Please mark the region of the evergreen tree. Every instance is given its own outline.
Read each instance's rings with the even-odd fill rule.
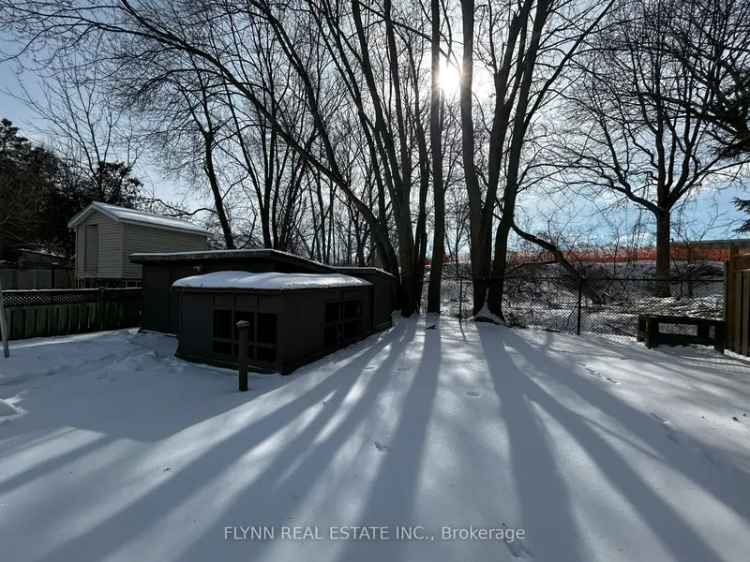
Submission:
[[[120,162],[98,162],[94,179],[80,172],[81,168],[74,162],[66,162],[43,147],[34,145],[6,118],[0,121],[0,247],[11,245],[36,245],[70,256],[74,253],[75,236],[66,226],[71,217],[95,201],[132,208],[136,208],[142,197],[142,182],[132,175],[132,167]]]

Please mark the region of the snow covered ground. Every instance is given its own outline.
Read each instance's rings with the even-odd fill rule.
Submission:
[[[645,349],[636,343],[550,333],[425,318],[401,321],[392,329],[301,369],[291,376],[251,376],[251,392],[238,393],[233,373],[173,359],[174,338],[126,331],[16,342],[9,360],[0,359],[0,559],[16,562],[157,561],[508,561],[520,559],[561,562],[615,561],[745,562],[750,552],[750,364],[699,348]],[[399,540],[397,526],[408,526],[420,540]],[[385,526],[381,531],[344,529],[342,526]],[[294,541],[293,532],[321,537]],[[250,539],[266,525],[266,540]]]

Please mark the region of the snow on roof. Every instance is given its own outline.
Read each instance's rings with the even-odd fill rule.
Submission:
[[[79,225],[93,210],[99,211],[109,217],[119,222],[132,223],[169,230],[175,230],[200,234],[209,235],[208,231],[193,224],[183,220],[151,214],[136,210],[98,202],[93,202],[85,209],[73,217],[68,224],[69,229]]]
[[[254,273],[242,271],[222,271],[181,278],[174,283],[172,287],[211,289],[244,289],[267,290],[284,290],[346,287],[359,286],[370,286],[371,283],[358,278],[343,274],[325,273],[286,273],[276,272]]]

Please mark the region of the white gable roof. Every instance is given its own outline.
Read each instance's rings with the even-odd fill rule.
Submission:
[[[371,286],[369,282],[349,275],[333,273],[289,273],[275,272],[253,273],[242,271],[221,271],[182,278],[174,282],[173,287],[208,289],[244,289],[267,290],[284,290],[347,287],[360,286]]]
[[[168,230],[172,230],[205,235],[208,236],[209,232],[204,229],[183,220],[151,214],[136,210],[98,202],[93,202],[87,207],[72,218],[68,224],[68,228],[74,228],[86,219],[92,212],[97,211],[118,222],[134,224]]]

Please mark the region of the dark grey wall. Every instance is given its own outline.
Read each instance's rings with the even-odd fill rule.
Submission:
[[[182,293],[180,299],[179,330],[178,328],[179,340],[178,353],[207,357],[212,356],[211,339],[212,328],[211,323],[213,304],[213,295],[204,293]]]
[[[277,361],[271,368],[286,373],[333,350],[325,348],[324,341],[325,311],[326,303],[360,299],[362,303],[362,338],[374,332],[371,312],[373,287],[355,287],[341,289],[323,289],[288,291],[277,293],[259,293],[248,291],[176,290],[179,300],[178,356],[193,360],[230,366],[236,365],[235,361],[228,361],[225,356],[215,354],[212,349],[213,309],[218,307],[257,312],[273,313],[277,315]],[[256,364],[267,369],[267,365]]]
[[[170,325],[170,269],[166,267],[152,266],[145,266],[143,272],[143,293],[144,305],[142,318],[143,328],[161,332],[176,333],[176,325]]]
[[[354,287],[341,289],[330,289],[302,292],[290,292],[284,294],[285,319],[288,323],[282,335],[285,348],[285,360],[287,365],[293,368],[321,356],[330,351],[325,349],[325,309],[327,303],[354,300],[359,300],[362,304],[362,338],[376,331],[372,317],[373,287]]]
[[[179,305],[176,296],[170,289],[174,281],[192,275],[229,270],[255,272],[268,272],[273,271],[293,273],[308,273],[313,271],[302,264],[288,263],[271,258],[234,259],[229,257],[220,259],[209,259],[182,261],[144,262],[143,267],[143,281],[144,303],[143,328],[170,333],[177,333],[178,311]],[[335,271],[361,278],[373,284],[374,294],[368,307],[372,314],[375,329],[381,330],[391,326],[391,315],[396,303],[396,286],[395,279],[387,273],[369,268],[335,268]]]
[[[392,312],[396,309],[397,295],[397,286],[396,279],[391,275],[383,271],[372,268],[342,267],[335,268],[342,273],[356,277],[370,282],[374,287],[374,297],[373,314],[375,330],[382,330],[392,326]]]
[[[253,272],[286,271],[290,268],[285,264],[277,264],[268,260],[207,260],[203,261],[147,263],[143,263],[143,281],[144,303],[143,328],[162,332],[177,333],[178,311],[179,306],[176,295],[171,290],[171,286],[176,280],[193,275],[218,271],[232,270]]]

